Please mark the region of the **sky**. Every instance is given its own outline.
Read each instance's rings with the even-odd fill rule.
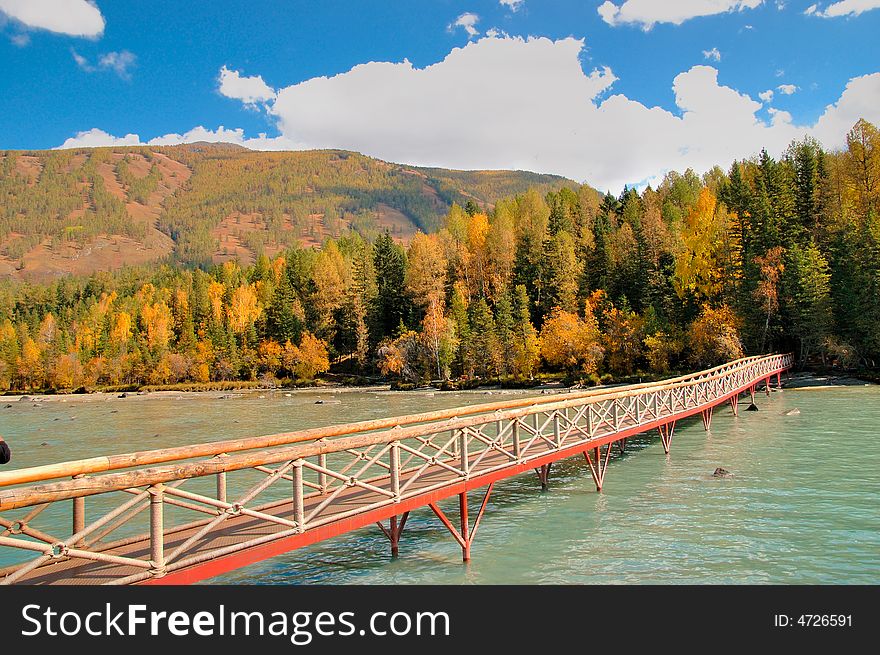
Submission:
[[[201,2],[114,0],[0,0],[0,150],[225,140],[265,151],[339,147],[400,163],[470,169],[505,168],[558,174],[610,191],[657,182],[669,170],[701,172],[767,150],[777,157],[793,139],[816,138],[829,150],[843,147],[846,133],[860,117],[880,124],[880,0],[236,0]]]

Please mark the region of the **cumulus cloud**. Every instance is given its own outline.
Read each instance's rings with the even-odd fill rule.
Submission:
[[[475,26],[479,19],[478,15],[471,13],[463,13],[453,23],[448,26],[448,31],[453,31],[459,27],[463,28],[470,38],[476,37],[479,33]]]
[[[720,52],[716,47],[711,48],[713,49],[703,51],[703,55],[705,59],[720,62],[722,57]]]
[[[499,0],[500,4],[509,8],[513,12],[517,12],[524,4],[525,0]]]
[[[104,32],[105,20],[96,4],[88,0],[0,0],[0,12],[30,28],[41,29],[61,34],[82,37],[98,37]]]
[[[777,87],[778,91],[785,95],[792,95],[798,91],[799,87],[795,85],[791,84],[782,84]]]
[[[254,105],[259,102],[265,102],[275,98],[275,90],[265,83],[261,76],[243,76],[237,71],[228,69],[225,65],[220,69],[219,78],[219,92],[226,97],[239,100],[248,105]]]
[[[156,144],[217,140],[228,141],[256,149],[343,148],[402,163],[465,169],[520,169],[560,174],[616,193],[625,184],[655,181],[669,170],[695,169],[699,172],[754,154],[764,147],[779,155],[791,140],[812,134],[830,148],[842,145],[847,130],[860,118],[880,123],[880,72],[851,80],[837,103],[828,106],[814,126],[797,126],[789,113],[775,110],[767,121],[757,116],[764,104],[720,82],[716,68],[699,64],[673,78],[674,110],[646,106],[621,94],[608,94],[617,77],[607,66],[587,73],[582,69],[583,40],[509,37],[481,39],[455,49],[438,63],[419,69],[407,61],[400,63],[370,62],[333,77],[318,77],[278,90],[276,98],[266,106],[281,136],[248,138],[239,130],[197,128],[186,133],[166,135],[147,142]],[[116,137],[91,130],[65,142],[64,147],[75,147],[90,139]]]
[[[773,101],[774,95],[774,91],[771,89],[765,91],[758,94],[759,98],[765,103],[769,103]]]
[[[814,15],[825,18],[830,18],[850,16],[857,16],[869,10],[880,8],[880,0],[840,0],[829,5],[822,11],[816,3],[807,8],[804,13],[808,15]]]
[[[678,25],[689,19],[748,9],[753,9],[762,4],[762,0],[626,0],[619,5],[607,0],[597,10],[602,19],[610,25],[633,24],[639,25],[648,30],[658,23],[670,23]]]
[[[93,128],[90,130],[79,132],[73,137],[67,139],[59,148],[63,149],[68,148],[96,147],[113,146],[125,146],[142,145],[139,136],[135,134],[128,134],[122,137],[116,137],[98,128]]]
[[[101,147],[151,145],[161,146],[200,142],[237,144],[257,150],[288,150],[299,149],[296,144],[283,137],[267,137],[265,133],[253,138],[247,138],[241,128],[230,129],[220,126],[215,130],[198,126],[184,133],[170,133],[144,141],[138,134],[128,134],[123,137],[117,137],[97,128],[77,133],[74,137],[68,138],[58,149],[65,149],[91,147]]]

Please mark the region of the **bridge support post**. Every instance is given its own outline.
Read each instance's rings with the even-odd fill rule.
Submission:
[[[675,421],[673,421],[657,427],[666,454],[670,453],[670,447],[675,427]]]
[[[738,394],[728,399],[734,416],[738,416],[738,399],[739,395]]]
[[[431,509],[455,539],[462,549],[462,556],[463,562],[469,562],[471,546],[475,538],[495,483],[490,483],[485,493],[478,513],[472,528],[469,527],[467,491],[459,493],[460,530],[455,527],[443,511],[434,503],[428,503]]]
[[[776,374],[777,382],[777,389],[781,390],[782,389],[781,376],[781,372],[777,372]]]
[[[546,491],[549,485],[549,476],[552,465],[552,463],[542,465],[542,466],[534,469],[538,477],[541,484],[542,491]]]
[[[604,457],[602,455],[601,446],[593,449],[593,456],[591,459],[590,450],[585,450],[583,454],[589,466],[590,471],[597,489],[597,492],[601,492],[604,484],[604,479],[607,468],[611,450],[611,443],[606,445]]]
[[[755,405],[755,392],[756,386],[752,385],[749,389],[751,405]]]
[[[709,431],[710,430],[713,413],[713,407],[709,407],[701,412],[702,419],[705,431]]]
[[[627,438],[623,438],[614,443],[618,444],[619,452],[621,455],[625,454],[628,440]]]
[[[393,558],[397,558],[399,554],[399,541],[410,512],[405,512],[398,521],[398,516],[391,517],[389,523],[389,528],[386,528],[381,522],[377,522],[377,524],[389,541],[391,545],[391,554]]]
[[[765,388],[765,394],[769,397],[771,393],[771,379],[769,376],[764,380]]]

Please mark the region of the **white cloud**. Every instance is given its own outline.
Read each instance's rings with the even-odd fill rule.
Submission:
[[[226,97],[239,100],[248,105],[254,105],[258,102],[265,102],[275,98],[275,90],[265,83],[261,76],[242,76],[238,71],[230,70],[225,65],[220,69],[219,78],[219,92]]]
[[[798,91],[799,87],[795,85],[791,84],[782,84],[777,87],[778,91],[785,95],[792,95]]]
[[[675,111],[646,106],[621,94],[605,95],[617,78],[608,67],[585,73],[581,66],[584,40],[506,37],[484,38],[452,50],[442,62],[418,69],[409,62],[395,63],[371,62],[334,77],[318,77],[278,90],[276,99],[266,105],[275,122],[281,136],[248,138],[239,130],[197,128],[183,134],[169,134],[147,142],[157,144],[197,141],[228,141],[256,149],[344,148],[394,162],[465,169],[520,169],[561,174],[617,193],[623,185],[656,180],[669,170],[707,170],[716,164],[726,167],[735,159],[751,156],[764,147],[778,156],[791,140],[812,134],[830,148],[842,146],[846,132],[861,117],[880,124],[880,73],[851,80],[837,103],[828,106],[814,126],[798,126],[787,112],[774,111],[767,122],[756,115],[766,105],[719,82],[716,68],[697,65],[673,78]],[[65,148],[116,138],[93,129],[66,141]]]
[[[87,72],[92,72],[96,70],[95,67],[90,64],[87,58],[79,54],[75,49],[71,48],[71,53],[74,60],[79,68]]]
[[[509,8],[513,12],[517,12],[524,4],[525,0],[499,0],[500,4]]]
[[[79,54],[75,49],[71,48],[71,54],[78,67],[85,72],[92,73],[98,71],[113,71],[122,79],[127,80],[131,79],[130,69],[135,65],[136,60],[136,56],[132,53],[126,50],[115,52],[109,52],[99,56],[97,64],[93,64],[85,57]]]
[[[114,71],[121,79],[130,79],[131,75],[129,69],[135,65],[136,60],[136,56],[132,53],[126,50],[116,52],[110,52],[103,55],[99,58],[98,66],[102,69]]]
[[[753,9],[762,4],[763,0],[625,0],[619,6],[607,0],[597,10],[602,19],[610,25],[615,26],[622,24],[637,24],[648,30],[658,23],[670,23],[678,25],[689,19],[748,9]]]
[[[880,0],[840,0],[829,5],[824,11],[820,11],[817,4],[811,5],[804,13],[808,15],[814,15],[826,18],[831,18],[849,16],[857,16],[867,11],[880,8]]]
[[[470,38],[476,37],[479,33],[475,26],[479,19],[478,15],[471,13],[464,13],[459,16],[456,21],[448,26],[448,30],[451,31],[458,27],[463,28]]]
[[[722,58],[721,54],[717,47],[713,47],[712,49],[703,51],[703,55],[705,59],[709,60],[713,60],[717,62],[720,62]]]
[[[104,32],[105,19],[95,3],[87,0],[0,0],[0,12],[30,28],[42,29],[57,33],[83,37],[98,37]]]
[[[774,95],[774,91],[771,89],[765,91],[758,94],[759,98],[766,104],[772,102]]]
[[[77,133],[75,137],[68,138],[59,148],[63,149],[68,148],[94,147],[113,146],[123,146],[142,145],[138,135],[134,134],[128,134],[123,137],[116,137],[104,131],[97,128],[93,128],[90,130]]]
[[[827,146],[841,146],[845,141],[845,135],[859,119],[863,118],[875,124],[880,123],[880,112],[877,101],[880,96],[880,73],[875,73],[851,79],[847,84],[839,100],[835,103],[827,106],[824,112],[812,130],[813,136]]]
[[[123,137],[117,137],[97,128],[77,133],[74,137],[68,138],[58,149],[65,149],[90,147],[150,145],[160,146],[199,142],[220,143],[231,143],[257,150],[290,150],[299,149],[296,144],[283,137],[267,137],[264,133],[254,138],[246,138],[242,128],[230,129],[220,126],[214,131],[202,126],[198,126],[182,134],[171,133],[143,141],[138,134],[128,134]]]

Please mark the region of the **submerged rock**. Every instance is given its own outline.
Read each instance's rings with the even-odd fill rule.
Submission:
[[[757,405],[753,403],[751,403],[746,409],[746,411],[759,411],[759,409]]]
[[[793,408],[793,409],[787,411],[782,415],[787,416],[793,416],[800,415],[801,411],[797,408]]]
[[[721,467],[717,467],[713,473],[713,477],[728,477],[732,476],[732,473],[726,469]]]

